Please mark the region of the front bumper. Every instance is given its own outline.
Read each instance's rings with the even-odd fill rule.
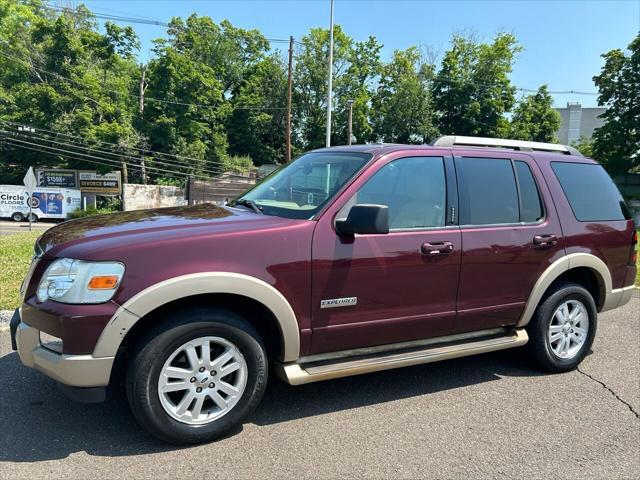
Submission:
[[[18,352],[21,362],[26,366],[37,370],[66,386],[75,387],[103,387],[109,384],[114,357],[107,357],[97,358],[90,354],[60,354],[44,348],[40,343],[39,330],[20,321],[19,311],[16,310],[11,322],[12,345]]]

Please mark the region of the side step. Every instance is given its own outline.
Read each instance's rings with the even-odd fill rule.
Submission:
[[[528,335],[524,329],[512,329],[486,337],[474,337],[464,340],[451,341],[451,337],[443,337],[441,342],[428,344],[406,349],[399,350],[391,344],[387,350],[372,354],[351,356],[346,358],[338,353],[334,357],[323,360],[316,360],[319,356],[303,358],[296,362],[277,364],[277,372],[280,377],[291,385],[297,385],[408,366],[429,363],[449,359],[505,349],[525,345],[528,341]]]

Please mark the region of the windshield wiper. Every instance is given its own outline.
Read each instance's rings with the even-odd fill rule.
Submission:
[[[234,203],[234,205],[239,205],[247,207],[254,211],[254,212],[258,214],[263,215],[262,209],[258,206],[256,202],[252,200],[244,198],[240,199],[237,199]]]

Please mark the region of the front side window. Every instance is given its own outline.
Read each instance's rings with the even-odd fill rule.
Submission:
[[[338,215],[338,219],[346,217],[351,206],[358,204],[375,204],[389,206],[389,230],[443,227],[445,222],[446,188],[443,158],[439,157],[411,157],[395,160],[385,165],[372,176],[347,203]]]
[[[596,164],[561,162],[552,162],[551,165],[571,206],[576,219],[580,221],[606,221],[623,220],[631,218],[628,210],[621,195],[613,181],[601,165]]]
[[[251,201],[264,214],[300,219],[311,219],[357,171],[361,169],[372,156],[372,154],[344,152],[311,152],[301,156],[293,162],[271,175],[237,200],[235,204],[243,204],[243,200]]]

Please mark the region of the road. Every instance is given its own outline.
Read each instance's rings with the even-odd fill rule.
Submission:
[[[530,367],[522,349],[501,352],[292,388],[276,380],[270,382],[262,405],[243,426],[227,438],[211,444],[177,449],[155,441],[137,428],[122,394],[99,406],[74,404],[57,392],[52,381],[20,365],[16,354],[10,352],[8,332],[0,333],[0,469],[3,478],[225,478],[516,478],[640,478],[640,335],[640,297],[637,293],[630,304],[619,310],[601,315],[594,351],[575,372],[557,375],[542,374]]]
[[[4,220],[0,220],[0,236],[29,231],[29,222],[16,222]],[[32,223],[32,227],[34,231],[43,232],[57,224],[56,222],[50,220],[48,221],[40,221]]]

